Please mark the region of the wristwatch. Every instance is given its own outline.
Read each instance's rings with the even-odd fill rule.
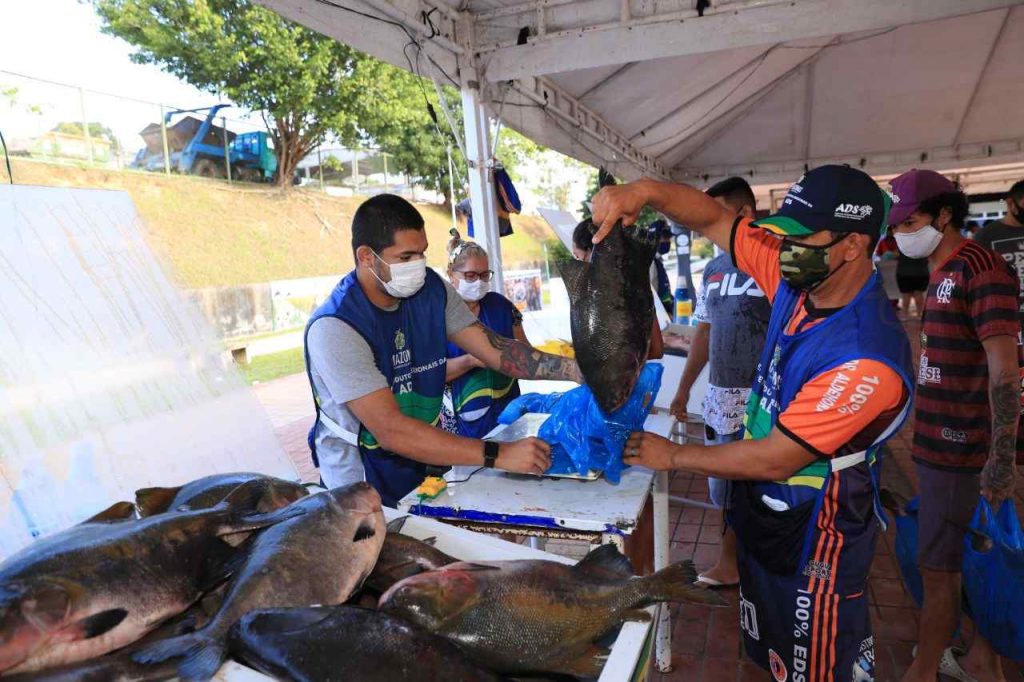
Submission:
[[[484,440],[484,467],[490,468],[494,468],[499,452],[499,443],[498,442]]]

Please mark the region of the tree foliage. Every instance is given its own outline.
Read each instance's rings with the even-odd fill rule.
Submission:
[[[121,150],[119,141],[113,131],[108,127],[98,122],[90,122],[88,125],[89,134],[92,139],[99,140],[104,140],[109,142],[111,151],[118,155]],[[51,129],[55,132],[78,136],[84,136],[84,128],[81,122],[74,121],[68,122],[61,122]]]
[[[271,11],[242,0],[92,0],[105,32],[125,40],[136,48],[131,58],[137,63],[155,64],[202,90],[227,96],[235,103],[265,114],[279,160],[279,186],[288,188],[296,166],[331,130],[344,139],[356,137],[353,102],[360,96],[346,77],[362,56],[346,46],[286,20]]]

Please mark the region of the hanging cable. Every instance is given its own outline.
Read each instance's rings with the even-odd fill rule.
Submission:
[[[6,167],[9,179],[10,184],[13,185],[14,184],[12,171],[11,168],[10,158],[7,145],[2,133],[0,130],[0,143],[3,147],[6,164]]]

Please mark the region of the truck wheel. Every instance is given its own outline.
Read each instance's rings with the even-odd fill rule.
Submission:
[[[223,166],[210,159],[199,159],[196,163],[193,170],[193,174],[206,178],[225,178],[225,171]]]
[[[251,183],[258,183],[262,181],[262,174],[257,169],[245,167],[235,169],[239,181]]]

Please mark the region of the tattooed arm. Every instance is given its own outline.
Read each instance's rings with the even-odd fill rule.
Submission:
[[[452,342],[479,359],[488,367],[519,379],[533,379],[566,380],[582,383],[582,377],[577,364],[574,360],[560,356],[544,353],[533,348],[527,343],[499,335],[480,323],[476,323],[450,336]]]
[[[993,504],[997,506],[1008,496],[1013,493],[1016,473],[1015,468],[1018,422],[1020,411],[1020,378],[1017,355],[1016,339],[1006,335],[998,335],[982,341],[986,351],[990,380],[989,390],[992,418],[990,455],[981,475],[982,494]]]

